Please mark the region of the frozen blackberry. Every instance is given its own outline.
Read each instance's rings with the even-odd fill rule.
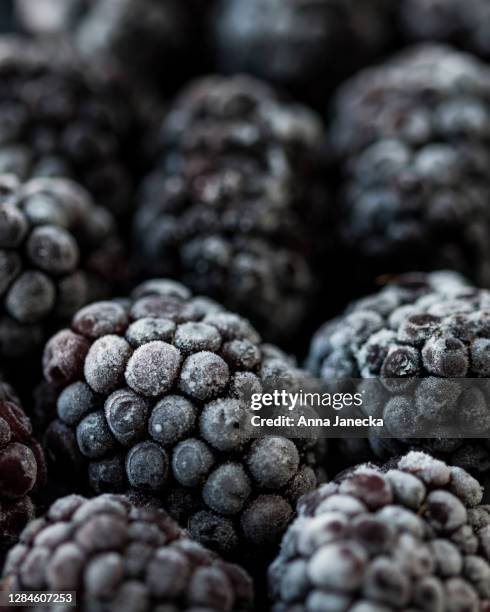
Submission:
[[[242,568],[222,561],[218,556],[190,539],[164,511],[153,508],[134,505],[123,496],[104,495],[88,500],[80,496],[73,495],[56,500],[44,517],[33,522],[22,533],[19,544],[10,551],[4,570],[5,590],[52,590],[57,591],[68,590],[77,591],[77,609],[84,612],[100,611],[109,612],[211,610],[218,612],[242,612],[252,609],[253,589],[251,580]],[[45,606],[42,610],[53,610],[57,607]]]
[[[121,95],[118,86],[107,78],[104,83],[91,75],[69,49],[62,46],[5,35],[0,42],[0,173],[14,173],[23,179],[41,176],[63,176],[75,180],[89,190],[99,203],[119,215],[127,213],[131,201],[130,140],[132,129],[132,116],[125,96]]]
[[[463,2],[456,0],[403,0],[399,4],[401,34],[410,40],[435,40],[452,44],[487,59],[490,57],[490,7],[486,0],[467,0]]]
[[[305,313],[313,287],[312,270],[308,260],[314,240],[315,224],[310,223],[315,207],[309,190],[318,160],[318,145],[321,139],[321,123],[314,114],[303,107],[281,102],[268,86],[248,77],[239,76],[230,78],[208,77],[193,83],[178,98],[163,125],[160,155],[156,167],[144,182],[135,221],[135,257],[139,257],[142,270],[147,273],[171,275],[183,280],[193,289],[204,293],[249,316],[268,337],[291,336]],[[324,215],[328,203],[322,201]]]
[[[33,437],[31,424],[23,409],[19,399],[12,387],[0,379],[0,560],[2,555],[17,539],[18,535],[28,521],[34,518],[35,507],[31,497],[45,481],[45,464],[44,455],[40,445]]]
[[[485,203],[488,192],[485,169],[488,153],[484,138],[473,137],[482,127],[475,124],[487,111],[487,92],[490,73],[474,59],[442,47],[428,46],[412,50],[381,67],[362,73],[342,89],[337,100],[333,134],[334,143],[343,161],[346,175],[342,198],[344,239],[360,259],[369,262],[371,275],[381,272],[445,265],[464,271],[480,283],[489,283],[487,244],[483,236],[488,223]]]
[[[21,183],[12,175],[0,175],[0,358],[6,368],[12,358],[24,357],[36,349],[40,349],[45,339],[58,327],[65,324],[79,308],[95,297],[109,293],[122,277],[117,271],[122,265],[121,246],[116,236],[114,220],[108,211],[94,204],[86,191],[68,179],[40,178]]]
[[[206,298],[193,297],[183,285],[162,279],[147,282],[136,289],[129,300],[98,302],[85,307],[74,316],[71,328],[60,331],[45,346],[44,371],[47,381],[58,390],[57,417],[46,430],[46,449],[60,478],[87,477],[89,488],[97,492],[135,491],[153,496],[202,543],[232,556],[241,550],[243,557],[256,546],[265,551],[276,544],[291,519],[296,498],[316,485],[312,452],[313,440],[290,440],[276,435],[255,441],[250,421],[250,395],[265,388],[297,390],[305,384],[305,373],[297,369],[279,350],[262,343],[257,333],[245,319],[228,312]],[[51,400],[45,406],[49,413]]]
[[[321,105],[325,103],[329,89],[354,71],[366,65],[386,49],[390,36],[388,4],[383,0],[356,0],[349,2],[334,0],[219,0],[211,26],[211,36],[214,44],[218,66],[226,72],[247,72],[288,88],[297,96]]]
[[[490,69],[475,58],[441,45],[431,44],[411,48],[378,67],[367,69],[342,86],[335,100],[331,139],[343,175],[340,196],[341,230],[342,238],[365,277],[374,278],[377,274],[405,272],[415,269],[430,270],[447,267],[462,272],[480,285],[490,286],[490,253],[487,237],[490,215],[487,204],[490,192],[487,170],[490,159],[490,149],[486,135],[490,114]]]
[[[490,444],[484,433],[490,430],[487,381],[490,371],[490,327],[489,323],[490,291],[472,287],[459,274],[448,272],[403,274],[376,294],[352,303],[342,315],[320,328],[313,339],[308,360],[309,369],[327,381],[346,379],[380,379],[384,382],[376,388],[376,401],[366,401],[365,411],[379,408],[389,432],[393,433],[393,439],[372,437],[371,445],[377,455],[383,458],[400,454],[410,446],[418,445],[443,456],[447,461],[476,473],[490,471]],[[436,423],[441,436],[418,440],[415,434],[425,427],[432,435]],[[415,391],[409,386],[405,391],[403,381],[424,378]],[[354,459],[362,444],[350,444]],[[472,379],[471,385],[457,385],[457,379]],[[470,402],[465,393],[469,391],[477,394]],[[457,436],[452,434],[459,429],[465,434]],[[473,434],[480,439],[463,439]],[[448,435],[444,438],[444,431],[454,432]]]
[[[423,453],[411,452],[383,470],[369,465],[361,465],[338,481],[324,485],[301,499],[298,506],[299,515],[284,537],[281,552],[270,568],[270,587],[274,612],[298,611],[319,612],[387,612],[395,609],[443,612],[484,611],[490,604],[490,515],[487,506],[479,506],[482,498],[482,489],[478,482],[462,469],[450,466]]]

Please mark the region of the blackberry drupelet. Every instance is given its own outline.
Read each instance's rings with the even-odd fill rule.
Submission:
[[[207,77],[191,84],[176,101],[163,125],[159,157],[155,168],[144,182],[135,221],[135,256],[140,258],[140,266],[144,273],[173,276],[249,317],[267,337],[292,336],[306,314],[314,286],[312,267],[308,261],[315,241],[315,207],[313,195],[322,131],[321,123],[314,114],[301,106],[281,102],[268,86],[248,77],[238,76],[229,78]],[[321,201],[323,218],[328,214],[327,202]]]
[[[490,223],[488,165],[490,161],[490,148],[487,133],[490,120],[490,69],[476,58],[437,44],[427,44],[408,49],[380,66],[365,70],[341,87],[335,99],[331,141],[342,172],[339,207],[342,218],[340,233],[364,277],[374,278],[378,274],[403,272],[415,269],[430,270],[447,267],[464,273],[480,285],[490,286],[490,254],[487,236]]]
[[[131,144],[133,121],[130,106],[114,81],[96,78],[86,69],[69,49],[64,46],[12,36],[3,36],[0,41],[0,172],[14,173],[23,179],[41,176],[61,176],[74,179],[90,191],[100,205],[105,206],[119,216],[128,213],[131,200],[132,177],[131,172]]]
[[[14,544],[20,532],[28,521],[34,518],[35,507],[31,496],[44,484],[45,476],[45,464],[44,455],[40,445],[33,437],[31,424],[23,409],[19,399],[12,387],[0,379],[0,560],[7,549]]]
[[[471,52],[485,59],[490,58],[490,8],[487,0],[467,0],[463,2],[456,0],[403,0],[399,3],[400,21],[400,35],[410,40],[435,40],[452,44],[457,47]]]
[[[289,440],[278,435],[255,439],[250,420],[250,393],[259,393],[265,388],[296,390],[305,387],[305,373],[294,366],[279,349],[264,344],[248,322],[205,298],[193,297],[183,285],[163,279],[150,281],[137,288],[130,299],[100,302],[85,307],[74,316],[71,328],[60,331],[46,345],[43,362],[46,380],[58,390],[56,419],[48,426],[45,437],[47,452],[60,479],[87,478],[89,488],[97,492],[137,492],[153,496],[202,543],[234,557],[240,551],[242,560],[258,546],[263,554],[277,543],[293,515],[293,507],[298,497],[315,486],[314,440]],[[45,405],[48,412],[52,400]]]
[[[43,517],[31,523],[22,533],[19,544],[9,553],[4,570],[4,585],[8,590],[73,590],[77,592],[77,609],[86,612],[97,610],[108,612],[194,611],[241,612],[252,609],[253,589],[251,580],[244,570],[235,565],[224,562],[215,554],[190,539],[164,511],[149,507],[138,507],[122,496],[102,495],[89,500],[75,494],[57,500]],[[57,606],[45,606],[42,610],[55,610]]]
[[[284,537],[281,552],[270,568],[270,585],[274,612],[386,612],[396,609],[438,612],[474,612],[487,610],[490,603],[490,506],[480,506],[482,489],[478,482],[462,469],[450,466],[423,453],[411,452],[383,469],[363,464],[336,482],[332,482],[303,497],[298,506],[299,515]]]
[[[21,183],[12,175],[0,175],[0,362],[7,368],[12,358],[23,358],[40,348],[47,337],[67,322],[76,311],[90,300],[108,294],[124,276],[123,270],[120,275],[117,270],[122,264],[122,248],[116,234],[114,220],[108,211],[95,205],[86,191],[68,179],[40,178]]]
[[[342,315],[320,327],[313,339],[307,364],[312,372],[327,381],[346,379],[385,379],[387,385],[393,380],[423,378],[427,381],[413,394],[411,403],[391,401],[403,395],[402,387],[399,395],[389,392],[377,398],[384,408],[384,421],[389,430],[400,432],[399,424],[403,422],[407,437],[412,424],[427,422],[431,425],[427,431],[434,432],[434,423],[440,423],[442,432],[444,423],[460,424],[462,433],[480,436],[488,429],[490,413],[486,404],[487,393],[478,392],[474,402],[463,401],[465,388],[454,387],[454,404],[436,401],[440,379],[487,378],[490,372],[490,328],[488,321],[490,306],[490,291],[472,287],[458,274],[451,272],[406,274],[395,279],[378,293],[352,303]],[[418,446],[444,457],[448,462],[478,474],[488,473],[490,469],[490,443],[489,439],[439,438],[415,439],[405,439],[372,437],[370,444],[377,456],[384,458],[403,453],[411,446]],[[345,453],[352,452],[351,466],[363,448],[362,444],[342,441],[341,445]]]
[[[389,4],[383,0],[356,0],[349,2],[334,0],[219,0],[210,27],[210,37],[215,50],[216,62],[221,69],[228,73],[247,72],[273,82],[292,91],[294,95],[316,104],[323,108],[330,90],[354,71],[366,65],[386,50],[390,38],[389,15]]]

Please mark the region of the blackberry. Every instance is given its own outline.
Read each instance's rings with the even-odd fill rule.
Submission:
[[[490,372],[488,311],[490,302],[490,290],[473,288],[458,274],[451,272],[410,273],[398,277],[376,294],[352,303],[342,315],[321,327],[313,338],[307,367],[326,381],[345,379],[382,379],[386,392],[381,384],[378,390],[380,394],[367,410],[375,406],[383,408],[385,424],[390,432],[395,432],[393,439],[372,437],[370,444],[376,455],[382,458],[400,454],[410,446],[420,446],[467,470],[481,474],[490,471],[490,443],[484,436],[490,425],[486,403],[486,379]],[[441,437],[418,440],[413,434],[425,421],[430,425],[427,431],[434,432],[434,423],[440,423]],[[470,390],[478,395],[473,402],[464,396],[469,388],[457,386],[457,378],[482,379],[482,392],[477,390],[477,380]],[[449,435],[450,440],[444,438],[444,425],[449,424],[451,433],[459,426],[466,436],[473,431],[480,439],[466,439]],[[345,452],[352,451],[353,460],[364,451],[362,442],[341,442]],[[404,394],[403,381],[424,379],[414,394],[410,389]],[[453,396],[454,406],[438,400],[438,393],[442,393],[441,399]],[[440,379],[452,379],[442,387]],[[404,431],[413,438],[402,439]],[[450,383],[455,389],[448,393]],[[478,423],[476,432],[473,423]]]
[[[343,241],[364,276],[373,279],[377,274],[405,272],[415,269],[430,270],[447,267],[462,272],[479,285],[490,285],[490,255],[486,236],[490,221],[487,203],[490,189],[486,170],[490,159],[490,150],[486,133],[490,109],[490,69],[476,58],[441,45],[427,44],[408,49],[380,66],[364,70],[341,87],[335,99],[331,137],[331,143],[338,160],[342,176],[339,198],[341,213],[340,232]]]
[[[118,271],[122,266],[122,248],[116,234],[114,220],[108,211],[94,204],[86,191],[68,179],[40,178],[21,183],[12,175],[0,175],[0,358],[7,368],[12,358],[24,358],[34,350],[40,349],[45,339],[58,327],[66,323],[79,308],[95,297],[108,294],[124,278],[124,270]]]
[[[238,76],[229,78],[207,77],[191,84],[176,101],[163,125],[160,156],[155,168],[144,181],[140,197],[140,206],[135,219],[135,255],[143,272],[153,275],[169,275],[181,279],[196,291],[202,292],[245,314],[269,337],[291,336],[304,316],[313,288],[313,270],[308,260],[312,250],[315,207],[308,184],[314,180],[322,125],[315,115],[303,107],[281,102],[268,86],[248,77]],[[326,202],[321,201],[323,213],[326,217]]]
[[[470,0],[462,3],[457,0],[403,0],[399,6],[401,35],[410,40],[435,40],[452,44],[460,48],[471,52],[485,59],[490,58],[490,45],[489,41],[490,29],[490,9],[488,3],[484,0]]]
[[[92,2],[79,24],[76,35],[78,46],[85,57],[92,61],[109,63],[114,70],[135,81],[145,83],[151,87],[169,91],[190,72],[189,62],[191,54],[191,15],[185,5],[177,0],[162,2],[158,0],[146,0],[136,3],[132,0],[97,0]]]
[[[33,437],[31,424],[23,409],[17,394],[9,384],[0,380],[0,560],[2,555],[17,539],[18,535],[28,521],[34,518],[35,508],[32,498],[32,494],[37,492],[44,483],[45,477],[45,464],[44,455],[40,445]]]
[[[70,38],[85,59],[97,69],[102,68],[138,89],[138,97],[142,88],[165,94],[171,93],[193,75],[204,71],[204,64],[209,63],[203,39],[206,10],[198,3],[192,2],[182,3],[177,0],[144,0],[140,2],[129,0],[45,0],[34,3],[27,0],[17,0],[17,7],[24,27],[29,31],[39,34],[55,34]]]
[[[462,469],[450,466],[423,453],[411,452],[384,469],[362,464],[337,481],[324,485],[301,499],[298,506],[298,517],[284,536],[281,552],[270,568],[270,586],[274,612],[309,610],[314,611],[382,612],[395,609],[446,612],[487,610],[490,602],[490,515],[488,506],[480,506],[482,489],[478,482]]]
[[[292,91],[294,95],[321,106],[325,103],[329,90],[354,71],[366,65],[386,50],[390,37],[388,4],[383,0],[360,0],[348,2],[332,0],[218,0],[210,31],[218,66],[227,73],[247,72],[273,82]]]
[[[77,609],[88,612],[95,609],[107,612],[116,611],[183,610],[213,610],[225,612],[252,610],[253,590],[251,579],[240,567],[225,562],[216,555],[190,539],[163,510],[135,505],[122,496],[104,495],[88,500],[76,494],[57,500],[43,517],[30,524],[21,535],[20,543],[10,551],[4,570],[5,590],[72,590],[77,592]],[[45,606],[43,610],[53,610],[57,607]]]
[[[48,425],[45,438],[48,455],[60,481],[87,478],[89,488],[96,492],[135,492],[154,497],[202,543],[232,556],[241,551],[243,559],[257,546],[264,552],[275,545],[291,519],[296,498],[316,485],[312,440],[290,440],[276,435],[255,441],[250,422],[250,394],[269,388],[300,389],[305,383],[305,373],[295,367],[279,350],[265,344],[247,321],[205,298],[193,297],[188,289],[173,280],[151,280],[136,289],[130,299],[93,303],[75,314],[71,328],[58,332],[46,345],[43,362],[45,377],[52,389],[57,389],[57,417]],[[45,390],[46,406],[48,414],[53,401]]]
[[[130,149],[133,124],[132,111],[116,82],[106,77],[104,83],[86,70],[68,47],[12,36],[0,38],[0,173],[15,173],[22,179],[43,176],[67,177],[77,181],[91,192],[98,202],[119,216],[129,212],[132,185]]]
[[[30,33],[38,35],[47,35],[60,34],[71,30],[90,5],[93,0],[38,0],[34,3],[29,0],[12,0],[15,8],[16,17],[23,29]]]

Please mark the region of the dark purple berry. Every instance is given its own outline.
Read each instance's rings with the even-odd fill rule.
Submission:
[[[18,535],[26,523],[34,518],[35,508],[31,498],[33,494],[37,493],[45,482],[45,464],[44,455],[40,445],[33,437],[31,423],[22,408],[20,401],[12,388],[6,382],[0,382],[0,555],[17,541]]]
[[[270,385],[284,385],[290,393],[310,385],[309,377],[277,348],[264,344],[250,323],[207,299],[195,297],[182,285],[166,279],[153,279],[136,288],[129,298],[90,304],[74,315],[71,329],[61,330],[47,343],[44,358],[45,375],[48,383],[38,399],[40,420],[46,423],[46,446],[54,476],[62,483],[74,483],[97,493],[116,492],[161,505],[201,541],[232,556],[250,560],[255,547],[261,547],[265,563],[294,514],[292,508],[298,498],[317,485],[316,460],[309,441],[290,439],[280,435],[256,438],[251,422],[250,395]]]
[[[253,609],[253,587],[251,579],[243,569],[225,562],[214,553],[195,542],[162,510],[136,505],[123,496],[103,495],[89,500],[74,495],[56,500],[45,516],[31,523],[21,535],[21,543],[10,550],[4,570],[5,584],[23,590],[72,590],[77,592],[77,605],[87,609],[102,608],[109,612],[153,609],[172,612],[206,610],[221,612],[245,612]]]
[[[273,611],[294,610],[376,612],[398,609],[409,610],[420,609],[443,612],[451,610],[485,610],[488,604],[490,565],[489,551],[485,549],[485,526],[489,524],[488,514],[480,504],[482,499],[482,488],[476,480],[463,470],[448,465],[420,452],[411,453],[380,468],[369,465],[361,465],[303,497],[297,506],[298,516],[284,536],[280,552],[268,571]]]
[[[345,379],[366,379],[358,384],[358,390],[365,394],[359,414],[384,418],[385,434],[372,430],[369,442],[358,441],[364,450],[361,459],[379,458],[384,459],[401,454],[409,448],[421,448],[476,474],[486,473],[490,468],[490,455],[486,435],[490,430],[490,415],[486,377],[490,367],[490,329],[487,323],[490,294],[488,290],[473,287],[460,275],[450,271],[406,274],[395,278],[376,294],[352,303],[342,315],[322,326],[313,338],[307,363],[312,373],[321,377],[328,386],[329,381]],[[344,450],[337,453],[342,469],[357,462],[357,455],[344,446]],[[353,322],[357,322],[356,331],[360,321],[376,320],[376,325],[364,326],[366,333],[357,335],[353,342]]]

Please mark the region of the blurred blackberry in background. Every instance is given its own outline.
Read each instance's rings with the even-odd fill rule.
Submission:
[[[219,0],[210,25],[210,37],[215,48],[215,57],[218,67],[226,73],[247,72],[268,80],[289,90],[297,97],[323,108],[333,87],[350,74],[377,58],[388,46],[391,36],[389,0],[320,0]]]
[[[134,227],[135,245],[134,252],[142,272],[148,275],[170,275],[182,280],[195,290],[211,296],[251,318],[268,339],[292,338],[312,303],[314,271],[309,260],[313,258],[316,231],[322,235],[324,245],[328,245],[328,231],[320,232],[318,218],[328,225],[329,208],[322,192],[318,198],[315,187],[321,160],[319,145],[322,139],[322,126],[315,114],[301,106],[281,101],[267,85],[248,77],[207,77],[189,85],[176,100],[165,121],[161,133],[160,152],[154,168],[142,185]]]
[[[23,179],[35,176],[63,176],[76,180],[91,192],[99,204],[106,207],[119,217],[130,212],[132,186],[131,165],[132,112],[118,87],[108,79],[95,79],[81,64],[68,47],[11,36],[5,36],[0,39],[0,173],[14,173]]]
[[[157,610],[182,611],[212,610],[218,612],[242,612],[252,609],[253,589],[251,579],[240,567],[224,562],[215,554],[189,539],[186,533],[162,510],[135,506],[122,496],[104,495],[88,500],[75,494],[57,500],[44,517],[33,522],[22,533],[20,543],[11,550],[4,569],[4,583],[6,590],[73,590],[77,592],[77,609],[83,611],[128,612]],[[56,606],[46,606],[43,610],[54,610]]]
[[[457,47],[471,52],[485,59],[490,58],[490,4],[485,0],[466,0],[462,2],[458,0],[403,0],[399,3],[400,21],[400,36],[409,40],[432,40],[450,43]]]
[[[428,380],[414,395],[414,400],[408,406],[402,402],[392,402],[388,393],[383,415],[386,428],[397,425],[408,432],[415,422],[440,423],[442,432],[444,423],[459,423],[463,432],[475,431],[476,436],[489,429],[490,411],[486,404],[486,394],[476,394],[474,402],[459,403],[456,386],[454,405],[437,400],[437,381],[441,379],[486,378],[490,375],[490,291],[474,288],[455,272],[435,272],[430,274],[407,274],[396,278],[378,293],[352,303],[343,314],[321,327],[312,340],[308,364],[310,371],[328,381],[355,378],[411,379],[424,378]],[[412,439],[378,438],[373,436],[369,444],[378,457],[385,458],[405,452],[409,447],[417,446],[443,457],[449,462],[479,475],[490,472],[490,439],[442,438]],[[367,443],[341,440],[339,444],[343,461],[352,464],[365,455]]]
[[[441,45],[431,44],[411,48],[380,66],[363,71],[341,87],[335,99],[331,136],[331,143],[343,176],[339,199],[339,213],[342,217],[340,232],[345,245],[350,252],[359,283],[365,285],[379,274],[417,269],[428,270],[446,267],[463,272],[479,285],[490,286],[490,249],[488,238],[490,223],[490,183],[488,173],[490,161],[490,69],[474,57]]]
[[[360,466],[336,482],[332,482],[303,497],[298,506],[299,516],[284,536],[281,552],[270,568],[269,577],[274,612],[305,610],[312,611],[387,612],[395,609],[443,612],[484,611],[490,604],[490,506],[480,506],[482,489],[478,482],[462,469],[450,466],[423,453],[412,452],[382,469],[366,465]]]
[[[65,33],[71,30],[93,2],[95,0],[37,0],[33,3],[32,0],[12,0],[17,18],[22,28],[27,32],[38,35],[55,35]]]
[[[0,363],[7,368],[12,366],[12,360],[16,358],[24,359],[40,348],[47,337],[69,320],[75,311],[92,299],[107,296],[124,280],[125,272],[121,245],[117,237],[114,220],[108,211],[95,205],[86,191],[68,179],[42,178],[20,183],[14,175],[0,175]],[[20,364],[14,360],[17,370]]]
[[[44,0],[33,2],[29,0],[17,0],[17,11],[26,30],[39,34],[55,35],[70,38],[94,69],[109,72],[138,89],[144,88],[156,92],[167,94],[174,91],[193,75],[209,70],[204,38],[205,30],[205,16],[209,10],[210,2],[190,0],[184,3],[177,0],[58,0]]]
[[[12,387],[0,378],[0,563],[6,550],[16,542],[18,535],[28,521],[34,518],[35,508],[31,497],[32,493],[38,492],[40,487],[44,484],[46,474],[44,455],[40,445],[33,437],[31,424],[23,409],[19,399]]]
[[[85,307],[74,316],[71,329],[60,330],[46,345],[43,362],[46,381],[58,390],[56,419],[48,426],[45,439],[48,456],[59,478],[82,484],[87,476],[90,489],[96,492],[137,492],[153,496],[203,544],[243,560],[259,546],[264,560],[269,549],[273,549],[293,516],[293,507],[300,495],[312,489],[317,481],[312,450],[314,440],[292,440],[274,435],[255,440],[250,421],[250,396],[266,388],[296,390],[305,389],[306,377],[280,350],[262,343],[257,333],[245,319],[228,312],[206,298],[193,297],[183,285],[162,279],[147,282],[136,289],[130,299],[99,302]]]

